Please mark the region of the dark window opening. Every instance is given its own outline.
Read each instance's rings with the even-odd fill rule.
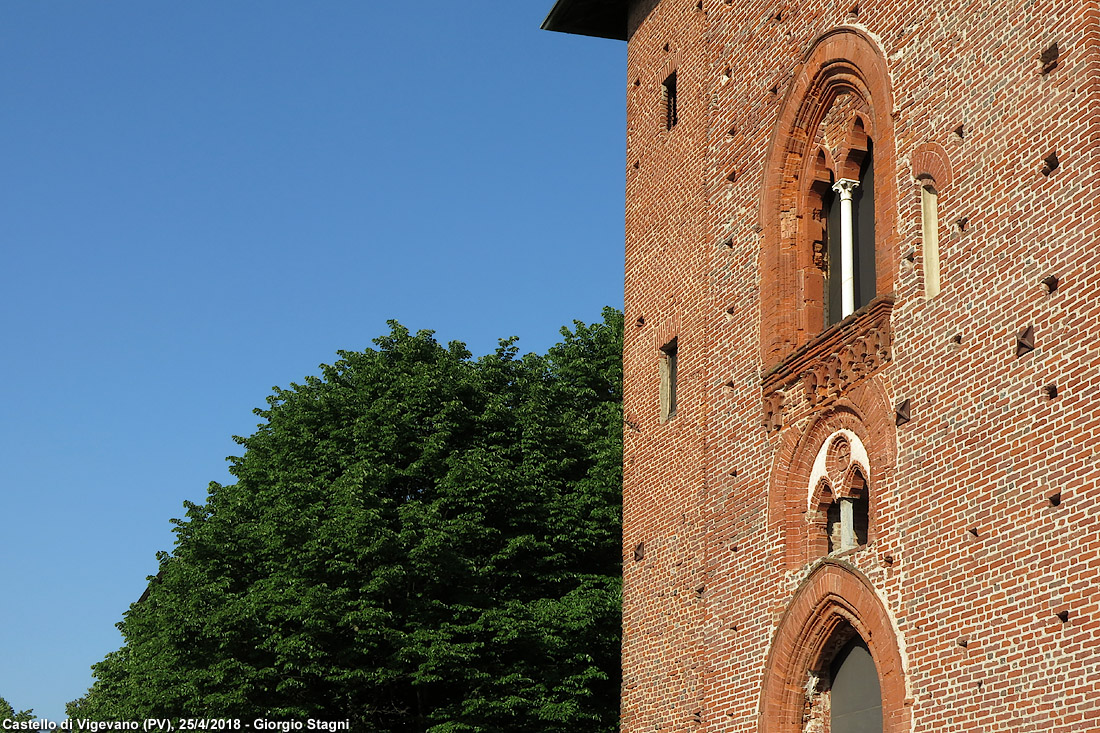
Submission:
[[[826,528],[828,544],[828,553],[838,552],[842,547],[842,543],[841,530],[842,526],[841,515],[841,507],[839,502],[835,501],[828,506],[827,513],[827,523]]]
[[[826,270],[826,307],[827,325],[839,322],[842,318],[842,286],[840,274],[841,251],[840,197],[831,189],[823,195],[823,208],[826,213],[826,239],[827,247]]]
[[[666,129],[671,130],[678,122],[677,74],[674,72],[666,78],[662,85],[662,94],[665,106]]]
[[[877,670],[867,645],[857,636],[838,653],[830,666],[831,685],[829,733],[883,733],[883,723],[881,690]]]
[[[860,170],[860,184],[853,195],[853,215],[855,226],[855,306],[857,310],[871,302],[876,294],[875,231],[874,180],[874,157],[873,144],[868,140],[868,149]]]
[[[677,407],[678,340],[674,339],[660,349],[662,353],[661,364],[661,391],[660,395],[662,419],[667,420],[675,415]]]
[[[865,493],[853,500],[853,526],[856,546],[861,547],[867,545],[868,541],[869,527],[869,501]]]

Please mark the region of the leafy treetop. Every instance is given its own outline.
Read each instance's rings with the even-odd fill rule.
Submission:
[[[70,717],[137,719],[168,716],[349,720],[357,731],[615,731],[618,719],[621,510],[621,313],[606,308],[602,324],[576,323],[546,355],[520,355],[513,340],[502,341],[496,352],[474,361],[462,343],[438,344],[429,330],[413,334],[395,322],[373,349],[347,353],[302,383],[273,389],[254,435],[236,440],[245,450],[232,460],[233,485],[210,484],[206,504],[186,503],[173,552],[159,554],[159,571],[119,625],[126,644],[93,667],[96,681],[86,696],[68,706]]]

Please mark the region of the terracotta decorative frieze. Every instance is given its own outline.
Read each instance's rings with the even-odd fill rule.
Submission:
[[[831,402],[857,384],[892,361],[892,331],[890,318],[894,300],[893,295],[883,295],[842,321],[834,325],[796,351],[765,375],[763,382],[763,401],[764,425],[770,431],[778,430],[795,415]]]

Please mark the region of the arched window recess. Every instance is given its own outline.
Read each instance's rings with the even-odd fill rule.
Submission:
[[[887,314],[892,301],[897,254],[895,173],[892,98],[885,59],[874,41],[854,28],[838,28],[824,34],[809,51],[781,107],[765,173],[772,183],[763,187],[761,209],[764,242],[761,251],[761,271],[770,275],[762,279],[762,345],[767,366],[775,366],[807,347],[831,338],[832,327],[861,312],[874,310],[881,301]],[[841,339],[858,338],[860,334],[848,333]],[[884,314],[876,312],[871,320],[879,321]],[[832,342],[822,350],[836,352]]]
[[[890,616],[869,580],[850,567],[831,560],[822,560],[799,587],[780,620],[766,660],[759,708],[758,733],[802,733],[815,730],[836,733],[904,733],[911,730],[911,707],[898,635]]]
[[[808,519],[811,525],[809,536],[812,555],[821,556],[849,552],[868,545],[871,528],[871,508],[866,451],[860,439],[849,431],[837,431],[821,445],[811,476],[811,489]]]
[[[953,172],[949,157],[942,145],[934,142],[927,142],[917,147],[912,154],[912,175],[919,189],[921,222],[921,253],[925,298],[931,299],[938,295],[941,289],[939,232],[939,198],[942,190],[952,184]]]

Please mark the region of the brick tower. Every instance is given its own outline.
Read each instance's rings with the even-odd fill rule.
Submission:
[[[1100,4],[1088,0],[557,0],[544,28],[628,41],[624,506],[623,732],[1100,731]]]

